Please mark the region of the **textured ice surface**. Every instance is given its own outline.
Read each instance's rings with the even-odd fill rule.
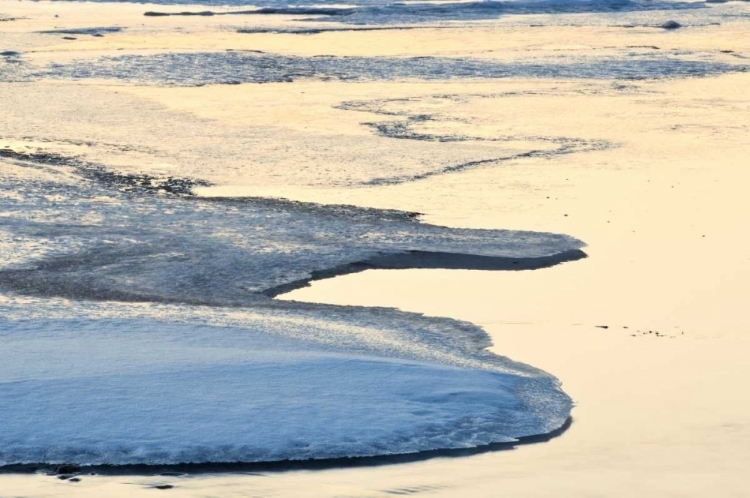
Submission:
[[[580,256],[581,242],[563,235],[493,230],[458,230],[421,224],[407,213],[262,200],[200,200],[187,194],[195,181],[119,175],[74,158],[42,153],[22,154],[4,148],[0,160],[7,175],[0,188],[0,250],[4,257],[0,271],[0,340],[0,465],[30,462],[101,464],[255,461],[377,455],[482,445],[555,430],[567,420],[571,404],[554,377],[489,353],[486,334],[470,324],[395,311],[276,302],[267,296],[269,291],[309,279],[316,270],[352,271],[357,260],[392,266],[433,253],[427,264],[512,268],[515,264],[544,266]],[[463,263],[460,254],[484,257]]]
[[[194,2],[194,7],[187,6],[178,11],[174,9],[150,10],[146,15],[218,15],[225,16],[274,15],[281,14],[296,16],[296,20],[339,23],[361,26],[388,26],[395,28],[408,24],[422,26],[451,25],[455,27],[458,23],[500,19],[504,25],[549,25],[588,26],[592,25],[629,27],[646,26],[657,28],[676,16],[685,27],[699,26],[749,18],[747,10],[742,7],[742,2],[728,2],[724,0],[692,1],[668,0],[663,1],[647,0],[524,0],[463,2],[441,1],[407,2],[376,0],[354,0],[343,4],[338,0],[319,0],[302,5],[286,0],[206,0]],[[159,0],[147,3],[167,5],[184,3],[170,0]],[[313,27],[312,33],[320,32]],[[119,1],[115,0],[93,0],[98,1]]]
[[[316,2],[309,7],[300,7],[291,3],[272,1],[257,1],[254,5],[263,7],[255,10],[191,10],[178,12],[168,11],[148,11],[145,15],[149,16],[222,15],[258,15],[279,14],[303,16],[303,20],[327,20],[350,24],[365,25],[440,22],[447,21],[471,21],[496,19],[504,16],[546,14],[562,15],[567,14],[605,14],[620,15],[625,14],[700,9],[705,5],[699,2],[665,2],[621,0],[553,0],[459,2],[351,2],[342,8],[338,2]]]
[[[185,171],[224,172],[250,149],[255,173],[269,177],[279,170],[280,149],[295,150],[294,169],[310,183],[398,183],[510,158],[599,150],[611,144],[591,138],[480,134],[481,123],[463,122],[463,127],[449,126],[451,116],[404,111],[398,99],[346,102],[339,109],[391,116],[387,121],[361,123],[373,132],[352,137],[318,136],[309,144],[326,152],[306,157],[311,164],[330,164],[322,159],[338,153],[331,169],[345,169],[340,149],[362,149],[382,143],[404,164],[419,156],[423,164],[384,168],[381,148],[358,153],[353,170],[310,174],[299,139],[260,126],[244,131],[227,123],[221,130],[193,116],[188,120],[155,105],[90,88],[72,90],[69,83],[38,94],[40,85],[3,85],[2,139],[16,145],[0,150],[0,465],[29,462],[101,464],[255,461],[378,455],[475,446],[554,431],[566,421],[572,403],[552,376],[487,352],[487,334],[471,324],[390,310],[277,302],[270,297],[312,279],[373,267],[437,267],[517,270],[543,267],[582,257],[580,241],[563,235],[497,230],[460,230],[421,224],[409,213],[253,199],[198,199],[189,194],[199,180],[119,173],[60,150],[146,161],[168,159]],[[745,69],[703,54],[676,52],[649,55],[621,51],[614,57],[564,57],[514,61],[438,58],[293,57],[239,52],[133,55],[76,61],[39,68],[24,53],[0,53],[0,81],[97,78],[153,85],[283,82],[301,78],[353,80],[548,77],[636,79],[711,74]],[[642,12],[691,11],[698,5],[619,1],[470,3],[406,5],[362,0],[355,9],[329,18],[351,24],[490,19],[508,14],[607,12],[602,22],[624,19],[618,14],[634,12],[650,27],[665,21]],[[469,97],[426,96],[407,102],[414,107]],[[117,28],[75,29],[75,34],[101,34]],[[288,3],[263,0],[252,5],[282,7]],[[482,143],[484,154],[463,146],[471,142]],[[519,152],[503,145],[523,142]],[[421,145],[411,157],[406,146]]]
[[[437,320],[433,323],[403,314],[395,325],[384,312],[376,326],[361,321],[355,310],[347,316],[328,318],[319,312],[312,314],[316,321],[301,313],[246,320],[243,327],[220,327],[167,323],[154,320],[5,321],[0,317],[0,411],[3,429],[0,433],[0,465],[27,462],[98,464],[263,461],[408,453],[432,449],[471,447],[554,430],[565,422],[571,403],[551,377],[502,359],[477,359],[471,368],[458,368],[443,360],[419,361],[409,351],[409,342],[403,339],[379,346],[371,356],[343,343],[314,341],[316,329],[329,334],[343,328],[361,328],[375,335],[394,326],[422,334],[423,347],[435,330],[461,333],[461,324]],[[276,334],[274,328],[304,328],[307,339],[289,339]]]
[[[19,292],[75,298],[176,302],[222,305],[243,305],[257,301],[262,294],[312,278],[313,273],[328,270],[353,271],[349,264],[417,251],[503,258],[523,266],[528,259],[557,257],[578,250],[582,244],[571,237],[543,233],[449,229],[415,222],[407,213],[340,207],[331,207],[266,200],[206,200],[174,195],[158,195],[187,188],[184,184],[108,174],[92,166],[52,156],[18,156],[23,160],[64,168],[89,180],[76,185],[7,179],[1,187],[7,194],[0,229],[16,257],[7,260],[0,271],[0,286]],[[558,261],[542,260],[541,266]]]
[[[356,81],[415,78],[429,80],[469,78],[598,78],[636,79],[697,76],[747,70],[747,65],[707,60],[692,54],[675,53],[657,54],[628,53],[616,58],[590,57],[507,62],[465,58],[413,57],[337,57],[331,56],[309,57],[287,56],[238,51],[227,52],[167,53],[144,56],[136,55],[110,56],[92,60],[82,60],[60,64],[54,63],[41,70],[34,67],[0,65],[0,81],[15,81],[20,78],[35,80],[48,78],[121,80],[140,84],[189,86],[210,84],[289,82],[302,78],[349,80]]]
[[[316,0],[302,4],[289,0],[197,0],[190,2],[179,0],[91,0],[99,2],[123,2],[157,4],[166,6],[161,10],[150,10],[148,15],[245,15],[282,14],[291,15],[303,20],[328,21],[356,25],[383,25],[452,23],[502,19],[504,23],[513,23],[515,19],[528,26],[529,16],[544,24],[581,25],[640,25],[657,27],[676,15],[684,26],[699,25],[741,17],[747,18],[747,12],[723,0],[693,1],[670,0],[540,0],[476,1],[463,2],[441,1],[428,1],[406,2],[382,0],[355,0],[344,2],[337,0]],[[165,7],[181,5],[180,10]],[[720,3],[721,9],[714,9]]]

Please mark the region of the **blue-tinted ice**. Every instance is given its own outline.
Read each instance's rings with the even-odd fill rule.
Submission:
[[[496,230],[460,230],[422,224],[409,213],[253,199],[206,200],[190,196],[195,180],[121,175],[78,159],[42,153],[20,153],[5,148],[1,159],[17,168],[44,172],[41,178],[7,178],[0,188],[0,243],[5,259],[0,270],[0,288],[6,296],[0,303],[0,417],[0,465],[36,462],[102,464],[258,461],[379,455],[476,446],[554,431],[565,423],[572,404],[552,376],[487,352],[488,336],[471,324],[389,310],[279,302],[269,296],[316,278],[373,267],[447,267],[515,270],[542,267],[582,257],[580,241],[564,235]]]

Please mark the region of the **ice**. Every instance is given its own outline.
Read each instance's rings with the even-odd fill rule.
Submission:
[[[90,35],[95,36],[102,35],[105,33],[117,33],[122,31],[123,27],[111,26],[105,27],[77,28],[58,29],[41,31],[38,32],[42,34],[59,35],[63,34],[72,35]]]
[[[0,464],[45,463],[110,464],[253,461],[383,455],[485,445],[553,431],[564,425],[572,404],[555,377],[490,353],[487,335],[473,324],[391,310],[275,302],[273,295],[317,278],[375,267],[443,267],[519,270],[548,266],[583,257],[581,242],[569,236],[532,232],[452,229],[420,223],[412,213],[261,199],[201,199],[190,194],[200,180],[119,174],[76,158],[41,152],[23,153],[4,148],[1,160],[9,173],[0,187],[0,291],[0,422]]]
[[[0,65],[0,81],[55,79],[93,79],[116,80],[148,85],[189,86],[216,84],[291,82],[298,79],[333,79],[345,81],[392,80],[415,78],[428,80],[474,78],[499,78],[638,79],[697,76],[747,70],[747,65],[701,59],[702,54],[680,53],[650,54],[625,53],[616,57],[589,56],[563,60],[551,58],[538,60],[496,61],[482,59],[429,57],[340,57],[330,56],[308,57],[238,52],[198,52],[186,53],[172,52],[145,56],[137,55],[107,56],[92,60],[79,60],[68,63],[54,63],[41,70],[20,63]]]
[[[0,433],[0,465],[25,463],[130,464],[156,464],[313,459],[407,453],[436,449],[472,447],[550,431],[565,423],[571,404],[554,379],[527,368],[515,370],[510,362],[502,369],[498,360],[470,369],[395,357],[382,349],[374,356],[353,352],[342,347],[280,337],[268,332],[268,321],[249,322],[246,327],[214,327],[172,324],[149,320],[39,321],[25,322],[0,321],[0,335],[4,346],[0,353],[0,401],[3,429]],[[410,325],[419,329],[419,319]],[[356,324],[356,312],[349,319]]]
[[[141,101],[135,104],[92,87],[72,90],[62,84],[53,97],[35,85],[8,84],[3,87],[0,216],[0,466],[26,463],[155,464],[312,459],[385,455],[487,445],[556,431],[568,420],[572,403],[553,376],[488,352],[489,337],[473,324],[389,309],[342,307],[277,301],[272,297],[316,279],[372,268],[464,268],[505,271],[538,269],[585,257],[582,241],[566,235],[518,231],[457,229],[420,223],[416,213],[250,198],[201,198],[192,194],[195,187],[209,184],[198,172],[224,171],[249,149],[256,155],[254,172],[272,177],[285,144],[276,129],[221,130]],[[329,57],[311,58],[242,53],[218,53],[130,55],[34,66],[30,54],[7,52],[0,59],[0,79],[7,81],[104,78],[156,85],[281,81],[297,78],[373,79],[502,77],[520,75],[600,74],[603,62],[597,59],[566,67],[553,60],[527,66],[469,59]],[[385,144],[369,153],[379,157],[384,147],[403,164],[391,167],[359,156],[336,173],[307,172],[304,182],[359,185],[412,181],[522,154],[551,154],[597,150],[610,145],[594,138],[481,136],[409,115],[398,115],[406,121],[382,122],[347,144]],[[142,173],[93,161],[87,154],[115,162],[115,156],[179,162],[185,178]],[[676,73],[732,70],[682,58]],[[315,139],[341,155],[340,136]],[[435,142],[408,155],[402,142]],[[111,33],[117,28],[73,28],[77,34]],[[171,137],[150,132],[153,124],[170,129]],[[481,154],[458,142],[484,142]],[[82,119],[71,124],[69,104]],[[218,142],[227,151],[212,153]],[[314,165],[329,164],[315,155]]]
[[[581,241],[562,235],[518,231],[449,229],[417,222],[410,213],[255,199],[202,199],[179,194],[192,183],[185,180],[163,180],[107,173],[95,166],[46,155],[21,155],[17,158],[68,171],[70,175],[81,175],[81,183],[71,185],[31,180],[6,181],[1,188],[11,193],[0,217],[0,234],[12,239],[18,258],[0,266],[0,287],[29,294],[105,300],[150,301],[239,306],[253,303],[277,292],[303,284],[318,274],[333,275],[366,269],[368,264],[383,267],[410,266],[402,259],[419,257],[425,253],[436,256],[420,265],[440,266],[440,258],[453,267],[519,268],[547,266],[580,257]]]
[[[557,16],[565,23],[599,23],[616,20],[638,23],[658,15],[666,15],[670,12],[679,11],[689,16],[690,11],[705,11],[709,2],[670,0],[659,1],[647,0],[524,0],[460,2],[444,1],[403,2],[378,0],[354,0],[343,3],[338,0],[318,0],[305,4],[282,0],[199,0],[191,3],[195,6],[178,11],[173,9],[149,10],[146,15],[153,16],[182,15],[291,15],[303,20],[337,22],[355,25],[388,25],[395,26],[406,23],[415,24],[455,22],[467,22],[517,17],[521,19],[530,15],[547,16],[546,21],[553,24],[558,23]],[[168,6],[185,4],[172,0],[154,0],[146,3]],[[124,1],[138,3],[138,0],[93,0],[98,1]],[[221,7],[210,11],[200,6],[214,6]],[[703,12],[703,19],[711,14]]]

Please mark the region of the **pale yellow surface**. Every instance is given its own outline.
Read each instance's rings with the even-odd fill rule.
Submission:
[[[142,4],[108,4],[105,9],[95,3],[47,2],[21,2],[1,0],[0,13],[18,17],[17,21],[0,26],[2,32],[10,42],[4,49],[33,48],[28,52],[37,61],[62,61],[69,57],[174,51],[256,50],[291,55],[401,56],[465,56],[506,60],[534,57],[548,58],[569,55],[602,55],[624,52],[652,51],[649,47],[656,46],[663,52],[674,50],[712,51],[719,50],[750,51],[750,40],[745,23],[736,22],[694,27],[688,30],[668,31],[640,26],[629,28],[618,26],[557,26],[553,29],[528,26],[533,23],[546,21],[545,16],[510,16],[492,21],[443,23],[439,28],[427,26],[416,30],[398,31],[327,32],[314,35],[259,33],[236,33],[241,28],[299,27],[303,28],[324,27],[341,28],[342,24],[328,21],[323,15],[315,22],[300,21],[316,16],[204,16],[144,17],[146,11],[172,12],[211,10],[217,12],[243,9],[223,7],[171,6]],[[64,35],[32,34],[38,31],[65,28],[84,28],[96,26],[119,26],[127,28],[119,33],[107,33],[102,39],[81,35],[75,40],[61,40]],[[576,22],[578,17],[572,14],[571,21]],[[726,54],[726,59],[732,61],[732,55]]]
[[[421,211],[425,221],[461,227],[525,229],[566,233],[588,242],[588,259],[533,272],[484,272],[424,270],[372,271],[319,282],[282,298],[329,303],[386,306],[467,320],[482,325],[493,337],[496,352],[553,372],[576,402],[573,427],[556,440],[511,451],[382,467],[264,474],[175,477],[86,477],[75,485],[52,477],[0,475],[0,496],[145,496],[163,492],[173,496],[388,496],[411,493],[425,496],[598,497],[750,497],[750,389],[750,315],[747,310],[750,281],[750,195],[750,74],[632,83],[628,90],[615,90],[609,81],[502,80],[498,81],[340,83],[311,81],[280,84],[171,89],[102,84],[34,83],[23,90],[63,113],[85,91],[131,110],[140,119],[200,120],[207,130],[252,133],[287,141],[269,153],[278,168],[258,170],[252,158],[230,170],[183,166],[178,153],[164,144],[175,137],[166,129],[143,139],[143,146],[162,147],[158,158],[95,147],[80,152],[122,169],[170,172],[212,180],[218,185],[201,191],[201,195],[255,195]],[[547,57],[557,48],[584,54],[648,44],[716,53],[720,50],[750,51],[747,25],[729,24],[668,33],[645,29],[525,27],[486,22],[479,27],[389,33],[385,44],[382,33],[331,33],[309,37],[290,35],[241,35],[227,29],[250,21],[240,18],[142,18],[142,11],[165,9],[134,5],[53,4],[0,1],[0,12],[30,17],[1,27],[7,50],[28,42],[33,61],[60,60],[116,52],[248,48],[294,54],[401,55],[467,55],[498,58]],[[393,118],[332,107],[343,101],[447,94],[466,95],[460,102],[429,101],[408,104],[411,112],[423,106],[457,120],[436,123],[440,130],[490,137],[497,134],[568,136],[610,141],[617,146],[605,151],[511,161],[397,186],[370,188],[324,187],[320,179],[348,169],[366,168],[356,144],[364,144],[388,166],[424,157],[440,166],[449,146],[376,137],[360,123]],[[23,116],[52,150],[70,152],[62,137],[129,139],[127,123],[102,131],[82,116],[50,125],[14,100],[20,111],[6,119],[0,145],[21,146]],[[51,29],[75,9],[81,26],[134,23],[125,33],[65,43],[48,35],[24,35],[30,29]],[[524,150],[525,143],[471,144],[461,154],[483,158],[489,147]],[[309,147],[322,137],[339,140],[340,149],[331,151]],[[167,482],[178,486],[168,492],[149,489],[150,485]],[[253,20],[253,24],[286,22],[281,19]],[[415,153],[407,160],[398,146]],[[42,17],[60,11],[60,19]]]

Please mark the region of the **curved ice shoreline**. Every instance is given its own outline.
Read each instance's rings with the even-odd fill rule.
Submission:
[[[552,431],[565,424],[571,403],[552,377],[515,370],[511,362],[486,362],[482,368],[469,369],[390,357],[362,355],[337,346],[303,343],[265,334],[258,329],[177,325],[144,320],[121,322],[107,320],[87,322],[4,322],[2,337],[6,347],[0,387],[4,429],[0,437],[0,465],[33,463],[97,465],[162,464],[224,462],[258,462],[371,456],[479,446]],[[69,368],[70,358],[76,358],[76,369]]]
[[[3,208],[8,215],[0,218],[0,244],[7,245],[9,256],[0,268],[0,288],[27,295],[103,301],[182,303],[212,306],[252,306],[263,302],[280,290],[337,268],[347,269],[359,263],[399,268],[417,253],[444,255],[432,267],[471,268],[478,264],[467,257],[485,257],[484,267],[497,269],[538,268],[580,258],[583,242],[565,235],[524,231],[451,229],[418,222],[411,213],[344,206],[329,206],[265,199],[202,199],[185,195],[196,182],[183,179],[160,180],[142,176],[116,174],[77,159],[50,154],[23,154],[5,150],[0,156],[14,160],[19,170],[42,167],[51,175],[45,180],[7,180],[0,188],[7,193]],[[71,175],[79,180],[73,185],[69,183]]]
[[[256,462],[374,456],[482,446],[555,431],[568,420],[572,403],[553,376],[488,352],[489,337],[474,324],[390,310],[273,301],[268,295],[334,268],[365,261],[382,266],[482,267],[498,269],[532,269],[582,257],[582,242],[564,235],[496,230],[460,230],[418,223],[411,213],[255,199],[206,200],[189,196],[192,181],[121,175],[73,158],[41,153],[26,154],[5,150],[3,156],[10,178],[2,183],[0,243],[9,257],[0,269],[0,287],[7,294],[0,302],[0,466],[30,463],[100,465]]]

